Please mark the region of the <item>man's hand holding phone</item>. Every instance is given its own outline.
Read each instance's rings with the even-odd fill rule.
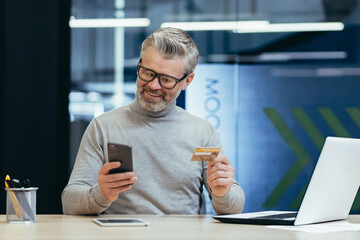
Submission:
[[[109,171],[116,168],[119,168],[121,164],[118,160],[114,162],[109,162],[103,165],[103,167],[99,170],[98,175],[98,183],[100,188],[103,195],[107,200],[112,202],[115,201],[120,193],[129,190],[136,181],[137,183],[137,178],[133,172],[129,172],[119,173],[110,174]]]
[[[98,175],[98,183],[100,187],[102,193],[105,198],[109,201],[114,202],[118,197],[119,193],[129,190],[133,184],[137,181],[137,177],[135,175],[133,171],[132,154],[132,147],[127,145],[109,142],[107,145],[108,156],[109,162],[103,165],[103,167],[99,170]]]

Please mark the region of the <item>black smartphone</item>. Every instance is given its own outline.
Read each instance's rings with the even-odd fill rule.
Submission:
[[[109,172],[110,174],[115,173],[121,173],[126,172],[133,171],[132,151],[132,147],[127,145],[114,143],[108,143],[108,154],[109,162],[118,161],[122,162],[120,167],[115,169],[111,169]]]

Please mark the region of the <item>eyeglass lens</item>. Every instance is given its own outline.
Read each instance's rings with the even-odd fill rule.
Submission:
[[[159,76],[159,79],[160,85],[166,88],[172,88],[176,85],[177,81],[176,79],[170,76],[169,76],[158,74],[154,71],[150,69],[147,69],[141,66],[139,66],[139,71],[138,69],[139,76],[142,80],[147,81],[151,81],[155,79],[155,77]]]

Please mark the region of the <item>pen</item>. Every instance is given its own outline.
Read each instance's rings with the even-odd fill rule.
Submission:
[[[8,190],[13,203],[14,208],[17,216],[18,216],[19,219],[24,219],[24,214],[22,210],[19,202],[17,198],[16,197],[14,192],[10,190]],[[11,181],[9,175],[7,175],[5,179],[5,186],[6,188],[10,188],[9,183],[7,183]]]

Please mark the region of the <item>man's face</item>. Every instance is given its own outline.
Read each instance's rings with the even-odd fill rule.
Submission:
[[[147,110],[152,112],[156,112],[164,110],[168,106],[179,96],[181,90],[185,90],[188,85],[189,85],[193,78],[194,74],[192,73],[183,80],[177,83],[173,89],[166,89],[162,87],[159,83],[159,79],[157,78],[150,82],[146,82],[138,78],[137,79],[137,88],[139,97],[140,105]],[[157,52],[154,48],[150,46],[143,53],[141,64],[141,66],[151,69],[156,72],[172,76],[179,79],[184,76],[184,58],[165,59],[162,55]]]

